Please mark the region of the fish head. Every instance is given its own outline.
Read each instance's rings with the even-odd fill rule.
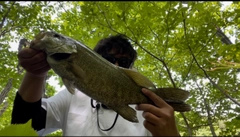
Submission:
[[[70,89],[72,89],[73,85],[71,80],[75,78],[75,77],[69,69],[70,68],[71,68],[68,63],[73,61],[77,54],[77,46],[76,41],[71,40],[71,38],[64,36],[53,31],[43,31],[36,35],[34,40],[32,40],[30,44],[30,48],[38,50],[41,50],[45,52],[47,56],[47,61],[55,73],[59,75],[62,79],[67,79],[65,83],[65,86],[67,86],[69,90],[74,91]]]
[[[77,53],[77,46],[75,42],[71,40],[68,39],[71,39],[67,37],[53,31],[41,31],[40,33],[36,35],[34,40],[32,41],[31,42],[30,47],[37,50],[43,50],[47,54],[47,58],[50,65],[52,63],[56,63],[59,61],[67,58],[73,54],[73,53]]]

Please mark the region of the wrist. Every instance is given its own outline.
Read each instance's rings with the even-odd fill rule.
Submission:
[[[18,91],[19,94],[22,98],[24,100],[27,102],[35,102],[41,99],[44,86],[45,78],[46,75],[36,75],[29,72],[26,72],[23,79],[20,87]]]
[[[26,72],[25,76],[28,77],[40,79],[38,78],[45,78],[47,76],[47,72],[39,74],[34,74],[30,72]]]

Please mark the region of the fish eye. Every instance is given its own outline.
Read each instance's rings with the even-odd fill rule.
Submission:
[[[60,39],[63,38],[58,34],[54,34],[53,37]]]
[[[67,53],[56,53],[50,56],[50,57],[57,61],[59,61],[69,58],[71,54]]]

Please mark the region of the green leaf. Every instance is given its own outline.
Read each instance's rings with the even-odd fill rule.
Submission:
[[[7,126],[1,130],[0,131],[0,136],[38,136],[37,132],[31,127],[31,125],[32,121],[30,119],[27,123],[23,124],[12,124],[8,126]]]

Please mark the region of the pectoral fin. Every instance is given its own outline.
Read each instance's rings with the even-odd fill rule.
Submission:
[[[122,71],[135,81],[138,85],[149,89],[155,89],[155,86],[149,79],[138,72],[130,69],[121,68],[119,67]]]
[[[82,68],[78,66],[74,63],[73,62],[69,62],[69,66],[68,70],[72,72],[77,79],[81,79],[81,81],[85,80],[83,79],[86,78],[86,75]]]

